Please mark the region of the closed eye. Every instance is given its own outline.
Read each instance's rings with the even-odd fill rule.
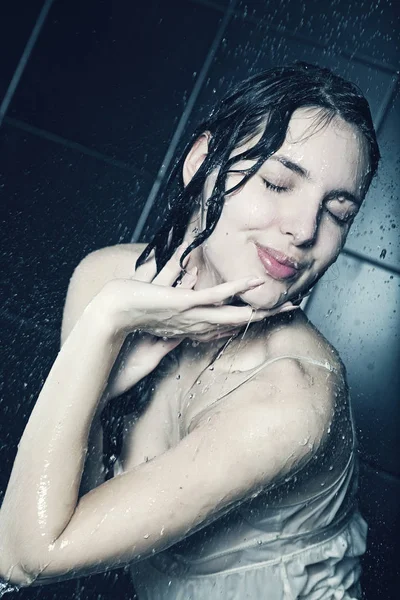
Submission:
[[[280,186],[276,185],[265,179],[264,178],[264,183],[267,188],[278,193],[280,193],[288,190],[289,189],[288,187]]]
[[[341,224],[345,224],[349,222],[354,219],[358,211],[359,206],[355,203],[348,199],[340,197],[341,198],[332,198],[326,203],[326,207],[329,214],[333,219]]]

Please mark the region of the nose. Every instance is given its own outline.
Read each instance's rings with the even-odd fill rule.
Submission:
[[[291,236],[293,243],[297,246],[312,246],[315,241],[317,234],[318,224],[320,217],[319,204],[318,207],[314,203],[305,201],[301,202],[295,207],[293,205],[287,206],[285,212],[281,217],[280,227],[283,234]]]

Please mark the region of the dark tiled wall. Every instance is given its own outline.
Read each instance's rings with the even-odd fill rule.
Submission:
[[[152,203],[171,156],[181,138],[231,83],[268,66],[301,59],[329,66],[358,83],[369,98],[379,135],[383,157],[381,170],[356,221],[342,256],[319,284],[306,307],[309,316],[340,351],[348,369],[362,459],[360,505],[370,525],[369,549],[364,561],[363,585],[367,600],[396,599],[399,582],[399,525],[400,471],[396,453],[399,447],[398,371],[399,207],[398,3],[393,0],[368,1],[272,0],[184,0],[133,2],[54,0],[0,128],[1,169],[0,180],[2,237],[0,242],[1,288],[1,324],[3,328],[0,439],[1,489],[5,488],[20,435],[57,352],[63,302],[71,273],[82,257],[99,247],[146,238],[154,229],[160,207]],[[4,97],[45,0],[4,0],[0,10],[0,104]],[[130,598],[130,586],[122,571],[108,575],[23,591],[18,598]]]

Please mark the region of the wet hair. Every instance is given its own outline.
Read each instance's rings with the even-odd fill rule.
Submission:
[[[207,201],[206,225],[203,231],[199,231],[181,258],[181,265],[187,254],[200,245],[212,234],[219,220],[226,196],[244,185],[258,170],[266,160],[279,150],[285,140],[290,120],[295,110],[303,108],[319,108],[318,116],[313,122],[318,128],[327,125],[336,117],[357,128],[365,140],[369,159],[368,170],[365,175],[363,190],[365,194],[378,168],[380,153],[368,103],[359,88],[326,68],[302,62],[292,65],[275,68],[257,74],[237,85],[212,111],[208,118],[197,127],[186,146],[181,157],[175,163],[159,198],[160,204],[166,208],[166,213],[162,224],[137,260],[136,267],[144,263],[154,248],[157,272],[161,270],[183,240],[190,219],[201,200],[203,189],[208,176],[217,168],[218,172],[211,195]],[[108,404],[101,415],[104,432],[103,460],[106,472],[106,479],[112,476],[114,462],[122,449],[123,416],[146,405],[155,377],[151,374],[128,392],[114,402]],[[207,130],[210,134],[208,155],[185,188],[181,174],[185,160],[195,141]],[[226,183],[228,174],[234,170],[235,163],[242,160],[255,161],[252,167],[243,171],[244,175],[239,184],[227,190]],[[255,145],[231,157],[233,151],[261,133],[260,139]]]

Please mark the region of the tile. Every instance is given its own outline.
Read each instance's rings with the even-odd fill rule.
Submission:
[[[169,141],[206,56],[218,26],[221,14],[211,9],[182,0],[166,3],[159,0],[149,0],[145,2],[111,2],[107,0],[72,0],[54,4],[11,106],[10,116],[47,130],[153,173],[157,172]]]
[[[400,448],[400,407],[398,400],[400,386],[399,375],[400,354],[399,333],[400,277],[361,261],[341,255],[317,285],[315,292],[306,308],[306,312],[311,321],[336,348],[346,366],[361,454],[366,461],[391,473],[400,474],[398,455]]]
[[[3,199],[0,210],[2,234],[0,245],[0,268],[3,274],[1,284],[2,308],[15,316],[28,319],[41,326],[60,329],[62,310],[70,276],[82,258],[95,249],[119,243],[129,242],[149,189],[151,182],[136,173],[118,168],[89,156],[4,124],[0,131],[0,151],[3,157],[0,178],[0,192]]]
[[[382,90],[388,89],[392,83],[392,75],[369,66],[354,63],[330,51],[286,37],[282,34],[271,33],[258,23],[246,21],[241,17],[235,16],[228,25],[221,44],[215,56],[206,80],[193,111],[186,126],[180,149],[182,151],[193,130],[207,117],[214,106],[231,88],[234,84],[265,69],[278,65],[292,63],[297,60],[304,60],[332,68],[338,73],[350,79],[364,90],[370,102],[372,112],[375,117],[380,113]],[[155,205],[148,219],[150,226],[160,214],[160,207]]]
[[[352,227],[345,247],[366,255],[376,260],[380,260],[382,264],[389,267],[400,268],[400,238],[399,234],[400,222],[400,194],[399,190],[400,172],[400,93],[395,99],[382,125],[379,137],[379,141],[382,158],[377,176]]]
[[[26,0],[3,0],[1,8],[0,31],[0,104],[2,100],[17,66],[45,0],[31,0],[27,3]]]
[[[9,477],[19,441],[43,384],[56,357],[59,347],[59,333],[51,328],[40,328],[36,323],[26,323],[21,319],[10,316],[3,309],[0,313],[0,321],[3,343],[0,348],[0,362],[1,366],[0,389],[0,463],[2,467],[0,471],[1,484],[0,489],[4,490]]]
[[[400,481],[398,477],[391,476],[382,471],[376,470],[361,462],[360,467],[359,492],[359,500],[360,510],[368,524],[367,550],[362,560],[362,587],[366,599],[385,600],[397,598],[400,572],[399,568],[400,548]]]
[[[247,16],[268,25],[293,32],[298,35],[307,37],[312,41],[325,45],[336,52],[341,51],[351,54],[358,53],[388,64],[397,65],[400,51],[400,39],[398,35],[398,29],[400,24],[397,0],[377,0],[373,2],[366,0],[355,0],[350,3],[346,0],[336,0],[322,2],[318,0],[282,0],[278,3],[273,0],[239,0],[235,8]]]
[[[330,68],[358,85],[366,96],[370,104],[372,113],[375,119],[379,112],[383,93],[392,86],[392,74],[370,66],[350,61],[341,56],[332,48],[323,49],[313,43],[294,39],[284,33],[271,32],[261,23],[246,20],[236,15],[229,24],[222,43],[215,57],[206,82],[198,101],[191,122],[202,119],[206,116],[214,104],[228,92],[232,85],[263,70],[276,66],[293,63],[298,60],[314,63]]]

